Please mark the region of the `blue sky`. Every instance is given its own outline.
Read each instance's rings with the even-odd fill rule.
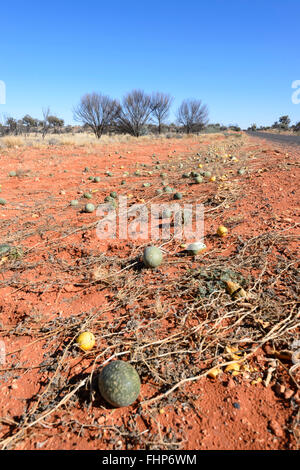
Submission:
[[[186,98],[198,98],[208,105],[210,122],[237,123],[244,128],[255,122],[259,125],[270,125],[282,115],[288,114],[293,122],[300,121],[300,105],[292,104],[292,82],[300,79],[300,0],[234,0],[184,1],[154,0],[150,2],[116,0],[112,2],[97,0],[73,1],[65,0],[48,2],[14,0],[0,5],[0,79],[6,83],[6,105],[0,105],[0,113],[20,118],[27,114],[42,118],[42,108],[50,106],[51,112],[73,124],[73,108],[84,93],[96,91],[121,99],[124,94],[134,88],[141,88],[147,92],[160,91],[169,93],[175,98],[171,118],[182,100]]]

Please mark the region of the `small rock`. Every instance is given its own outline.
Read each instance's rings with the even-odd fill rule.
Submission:
[[[282,395],[285,391],[285,386],[279,383],[276,383],[275,387],[274,389],[276,394],[278,395]]]
[[[286,389],[284,393],[284,398],[288,400],[289,399],[294,395],[294,391],[290,389]]]
[[[283,437],[284,435],[284,433],[281,427],[277,421],[273,420],[272,419],[269,423],[269,428],[273,433],[274,434],[278,437]]]
[[[298,390],[295,395],[293,399],[295,402],[295,403],[299,405],[300,403],[300,390]]]
[[[251,424],[248,419],[244,417],[244,419],[243,417],[241,421],[242,423],[243,424],[247,426],[247,427],[251,427]]]
[[[99,425],[105,424],[104,423],[105,421],[105,417],[104,416],[100,416],[97,421]]]
[[[235,387],[236,385],[235,380],[234,382],[233,378],[230,378],[227,383],[227,388],[231,389]]]

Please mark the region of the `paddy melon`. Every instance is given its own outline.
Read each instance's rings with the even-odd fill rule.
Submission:
[[[141,383],[139,375],[133,366],[124,361],[117,360],[109,363],[103,368],[98,378],[98,384],[99,390],[102,396],[107,402],[116,407],[121,407],[128,406],[135,402],[140,392]]]
[[[86,204],[85,208],[85,212],[90,213],[91,213],[95,210],[95,206],[93,204],[89,203],[87,204]]]
[[[159,266],[162,262],[163,258],[162,253],[160,249],[154,246],[150,246],[145,248],[143,256],[143,261],[146,267],[155,268]]]
[[[198,184],[202,183],[203,182],[203,178],[199,175],[200,176],[196,176],[194,179],[195,183]]]

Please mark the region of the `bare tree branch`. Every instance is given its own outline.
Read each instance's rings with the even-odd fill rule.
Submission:
[[[158,125],[158,133],[161,134],[161,131],[162,125],[167,118],[168,117],[170,108],[173,101],[173,99],[169,94],[159,93],[161,92],[157,92],[152,95],[152,113],[156,120]]]
[[[120,106],[118,102],[110,98],[110,97],[95,93],[87,94],[82,97],[80,103],[74,111],[74,119],[83,123],[90,127],[93,131],[97,138],[100,138],[105,130],[111,125],[120,113]]]
[[[148,124],[153,108],[151,96],[147,95],[144,91],[140,90],[133,90],[124,97],[121,110],[117,122],[119,130],[123,132],[128,133],[134,136],[139,137],[142,133],[145,125]]]
[[[180,106],[177,112],[177,120],[179,124],[183,126],[187,134],[201,130],[208,122],[208,110],[206,105],[202,104],[201,100],[192,99],[188,100],[184,100]]]

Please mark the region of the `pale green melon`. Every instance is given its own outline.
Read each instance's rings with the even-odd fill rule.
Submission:
[[[160,249],[154,246],[150,246],[145,248],[143,256],[143,261],[146,267],[155,268],[159,266],[162,263],[163,257],[162,253]]]
[[[86,204],[85,208],[85,212],[90,213],[91,213],[95,210],[95,206],[93,204],[89,203],[87,204]]]

